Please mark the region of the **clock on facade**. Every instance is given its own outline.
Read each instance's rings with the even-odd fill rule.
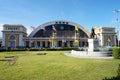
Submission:
[[[63,30],[64,28],[65,27],[61,26],[60,29]]]

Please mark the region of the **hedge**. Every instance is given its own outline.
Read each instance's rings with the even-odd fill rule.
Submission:
[[[0,51],[28,51],[26,50],[31,51],[62,51],[73,50],[77,50],[79,48],[77,47],[68,47],[54,48],[41,48],[43,49],[39,48],[26,48],[22,47],[12,48],[1,47],[3,48],[0,48]]]
[[[5,47],[0,47],[0,52],[7,51],[9,49]]]
[[[62,51],[71,50],[75,50],[79,48],[77,47],[63,47],[61,48],[46,48],[42,49],[36,48],[30,48],[29,51]]]
[[[115,59],[119,59],[120,57],[120,48],[118,47],[113,47],[112,54],[113,52],[113,56]]]

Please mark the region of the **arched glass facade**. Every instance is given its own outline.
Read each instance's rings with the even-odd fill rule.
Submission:
[[[37,28],[30,34],[29,38],[28,42],[29,40],[29,46],[32,47],[66,47],[81,46],[87,46],[87,40],[89,37],[89,32],[88,32],[81,26],[77,24],[69,22],[63,21],[56,21],[52,22],[46,23],[42,25]],[[76,32],[75,26],[76,27],[78,28]]]
[[[41,29],[34,34],[33,37],[51,37],[53,32],[52,26],[54,26],[56,30],[56,34],[58,34],[55,36],[60,37],[74,37],[75,35],[75,26],[66,24],[56,24],[52,25],[46,26],[43,28],[46,30]],[[88,38],[88,36],[84,33],[86,32],[84,32],[80,29],[78,30],[79,36],[77,37],[82,38]]]

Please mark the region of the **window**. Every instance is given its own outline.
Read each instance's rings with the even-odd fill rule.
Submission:
[[[112,46],[112,36],[111,35],[107,35],[106,38],[106,46]]]
[[[14,35],[10,35],[9,38],[9,40],[15,40],[16,36]]]
[[[68,24],[68,22],[65,23]]]
[[[61,24],[61,22],[58,23]]]

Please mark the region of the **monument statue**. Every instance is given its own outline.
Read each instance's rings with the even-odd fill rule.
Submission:
[[[92,30],[90,31],[92,31],[90,35],[90,38],[95,38],[95,34],[96,35],[93,27]]]

